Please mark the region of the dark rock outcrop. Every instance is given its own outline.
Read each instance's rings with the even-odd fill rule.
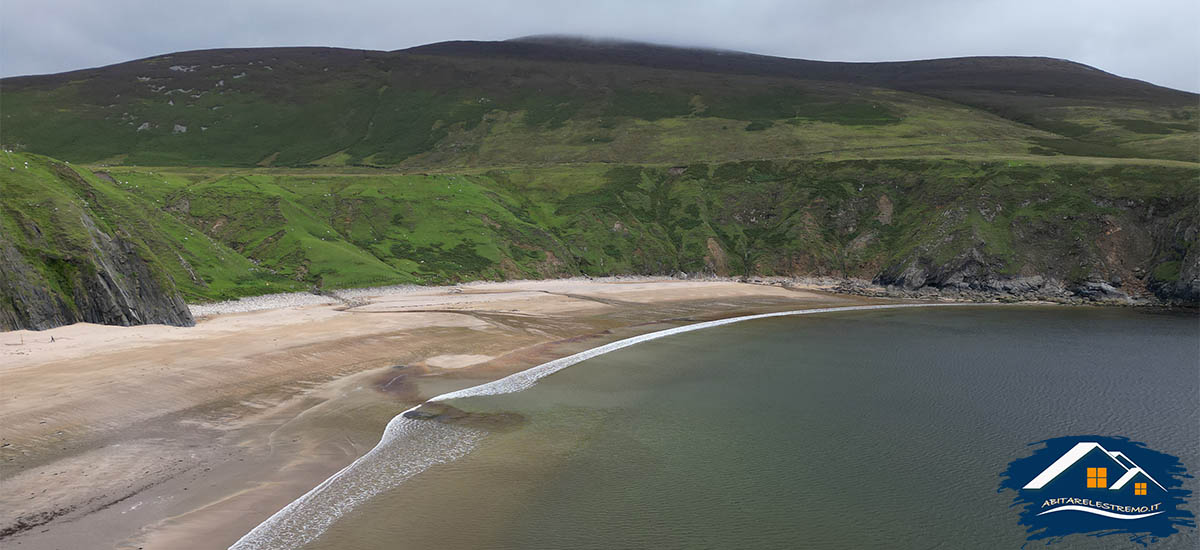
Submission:
[[[108,235],[96,228],[85,214],[84,223],[92,238],[93,249],[87,253],[70,258],[41,258],[50,269],[49,276],[32,266],[13,244],[0,235],[0,295],[5,299],[0,304],[0,330],[28,329],[40,330],[77,322],[128,326],[152,323],[191,327],[194,321],[184,301],[174,288],[163,283],[129,240]]]
[[[3,183],[3,192],[26,198],[26,204],[10,200],[0,219],[0,279],[0,330],[32,329],[41,330],[78,322],[126,326],[155,323],[190,327],[194,321],[171,276],[154,262],[154,258],[144,241],[129,232],[128,227],[120,222],[97,223],[108,211],[103,199],[79,173],[67,165],[47,160],[34,169],[46,168],[40,184],[57,192],[53,201],[33,197],[27,179],[19,180],[15,175]]]
[[[1168,304],[1174,305],[1197,306],[1200,302],[1200,264],[1200,255],[1192,254],[1190,260],[1190,264],[1185,264],[1184,269],[1179,279],[1166,281],[1152,280],[1147,284],[1147,288],[1160,300]]]

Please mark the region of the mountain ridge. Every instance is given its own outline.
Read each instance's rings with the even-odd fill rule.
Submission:
[[[584,42],[545,37],[498,42],[448,41],[391,52],[311,47],[202,50],[176,53],[67,73],[4,79],[3,145],[72,161],[174,165],[287,166],[354,164],[386,166],[496,165],[515,152],[520,162],[677,162],[799,157],[826,150],[922,147],[926,154],[963,152],[953,144],[982,143],[966,151],[981,158],[993,153],[1197,160],[1194,149],[1200,146],[1196,95],[1122,78],[1073,62],[1034,58],[982,57],[882,63],[823,62],[623,42]],[[688,135],[740,146],[715,158],[687,145]]]
[[[936,290],[977,298],[1080,300],[1196,305],[1200,300],[1199,96],[1126,79],[1064,60],[992,57],[866,64],[810,61],[609,41],[576,46],[545,37],[502,42],[446,42],[391,52],[324,48],[221,49],[183,52],[68,73],[4,79],[0,131],[4,162],[0,167],[0,280],[8,325],[44,327],[80,319],[97,287],[87,277],[104,271],[159,296],[132,303],[130,311],[179,311],[180,304],[291,290],[583,275],[831,276],[870,280],[908,294]],[[60,212],[84,213],[105,236],[123,239],[125,252],[92,253],[86,226]],[[138,316],[108,315],[109,322],[137,322]],[[169,322],[188,323],[181,313],[164,315]]]
[[[573,60],[568,52],[591,52],[609,57],[608,61],[635,61],[624,54],[629,50],[655,50],[674,53],[681,56],[713,56],[771,63],[793,63],[803,66],[821,66],[843,68],[874,68],[879,67],[918,68],[924,65],[938,65],[972,63],[983,65],[989,62],[1017,62],[1038,63],[1103,75],[1167,91],[1199,97],[1196,93],[1158,85],[1148,81],[1121,76],[1099,68],[1065,58],[1031,55],[979,55],[921,59],[880,61],[830,61],[752,53],[730,49],[668,45],[632,40],[598,37],[547,34],[525,36],[496,41],[452,40],[390,50],[363,49],[332,46],[231,47],[209,48],[163,53],[105,65],[58,72],[7,76],[0,81],[18,81],[72,75],[80,75],[126,65],[178,56],[190,56],[204,54],[257,53],[261,54],[334,52],[367,56],[382,56],[400,54],[430,54],[439,55],[475,53],[485,55],[546,55],[544,51],[531,50],[528,46],[559,50],[563,59]]]

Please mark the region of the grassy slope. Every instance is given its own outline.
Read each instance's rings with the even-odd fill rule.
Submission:
[[[946,60],[908,64],[900,71],[888,64],[824,64],[771,58],[757,70],[757,57],[700,55],[702,59],[735,61],[715,67],[672,60],[669,49],[643,48],[645,59],[624,59],[618,50],[590,57],[559,45],[523,56],[511,55],[492,44],[477,52],[366,52],[324,49],[277,49],[186,52],[76,73],[3,80],[2,142],[9,148],[47,154],[70,161],[146,165],[232,166],[377,165],[416,169],[575,162],[678,163],[809,157],[831,152],[850,157],[1031,154],[1196,160],[1200,142],[1195,96],[1130,81],[1064,62],[999,58],[973,64]]]
[[[920,268],[939,284],[959,278],[1048,274],[1070,281],[1122,278],[1135,288],[1194,276],[1199,132],[1194,95],[1148,86],[1067,62],[1008,58],[851,65],[729,55],[707,56],[653,48],[595,51],[488,44],[385,53],[316,48],[187,52],[83,72],[3,80],[0,140],[9,148],[94,164],[75,179],[61,177],[53,160],[28,153],[7,153],[0,174],[0,225],[48,275],[78,247],[74,218],[60,213],[78,210],[131,235],[190,302],[284,290],[579,274],[706,272],[725,274],[834,274],[891,279]],[[54,229],[55,239],[35,238],[34,227]]]
[[[141,182],[111,181],[83,168],[68,166],[49,158],[36,155],[5,153],[0,158],[0,230],[52,285],[64,278],[57,271],[72,261],[86,257],[93,246],[82,221],[85,214],[105,233],[120,235],[135,242],[140,256],[153,266],[167,288],[178,286],[188,300],[203,300],[269,292],[277,288],[286,290],[304,288],[300,282],[272,275],[256,266],[248,259],[189,226],[140,191],[146,180],[165,185],[166,178],[146,175]],[[52,288],[57,293],[69,300],[70,289]]]
[[[589,274],[704,272],[724,274],[822,274],[870,277],[916,264],[951,265],[968,252],[988,267],[980,276],[1048,274],[1070,281],[1119,277],[1136,285],[1139,275],[1177,280],[1182,262],[1196,242],[1165,234],[1198,224],[1200,199],[1194,167],[1144,164],[1097,164],[911,159],[832,161],[771,161],[689,165],[685,167],[596,164],[498,169],[462,174],[331,174],[314,171],[111,169],[102,176],[80,169],[95,194],[87,203],[45,168],[47,158],[13,153],[6,160],[18,170],[0,172],[6,190],[0,222],[10,232],[54,211],[52,204],[87,209],[137,235],[191,302],[314,286],[337,287]],[[61,250],[26,250],[49,264]],[[40,227],[66,227],[66,221],[38,219]]]

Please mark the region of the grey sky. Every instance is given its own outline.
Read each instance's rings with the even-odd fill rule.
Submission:
[[[1114,73],[1188,91],[1200,91],[1200,3],[1193,0],[840,0],[620,0],[584,2],[561,0],[447,0],[420,2],[374,0],[3,0],[3,17],[0,21],[0,74],[6,76],[56,72],[103,65],[162,53],[203,48],[296,45],[317,45],[389,50],[452,39],[497,40],[532,34],[576,34],[733,49],[780,56],[837,61],[902,60],[975,55],[1041,55],[1075,60]]]

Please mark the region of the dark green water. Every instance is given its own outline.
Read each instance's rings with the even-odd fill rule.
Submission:
[[[959,548],[1020,548],[1025,540],[1009,495],[997,493],[999,475],[1009,461],[1029,455],[1029,443],[1060,436],[1092,434],[1128,437],[1180,457],[1193,474],[1200,472],[1200,324],[1196,316],[1123,310],[1015,307],[980,307],[835,313],[754,321],[668,337],[594,358],[545,378],[532,388],[515,394],[457,399],[450,404],[469,411],[517,413],[526,419],[520,427],[490,430],[466,456],[431,468],[348,512],[308,548]],[[1063,548],[1130,548],[1129,539],[1076,536],[1054,545]],[[1198,542],[1194,531],[1153,547],[1194,549]]]

